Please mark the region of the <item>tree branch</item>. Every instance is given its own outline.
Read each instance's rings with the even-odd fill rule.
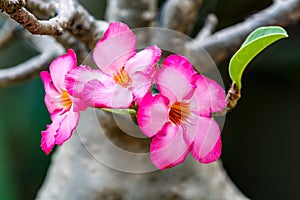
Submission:
[[[24,9],[25,4],[24,0],[3,0],[0,5],[0,9],[8,14],[13,19],[19,23],[25,28],[34,34],[53,35],[62,35],[63,31],[67,26],[75,11],[75,7],[74,0],[65,0],[59,3],[57,9],[58,15],[50,20],[39,20],[31,13],[25,8]]]
[[[148,152],[149,146],[145,144],[141,145],[141,141],[134,137],[130,137],[119,128],[111,114],[97,110],[89,109],[81,113],[81,120],[76,132],[69,141],[62,146],[58,150],[52,158],[52,163],[50,167],[45,181],[37,196],[37,200],[48,200],[52,199],[61,200],[67,199],[78,200],[85,199],[94,200],[99,199],[103,200],[116,199],[122,199],[126,200],[139,199],[148,200],[159,199],[163,200],[168,199],[191,199],[196,200],[200,199],[237,200],[243,200],[247,199],[235,186],[231,181],[224,170],[220,161],[207,165],[200,164],[190,157],[186,159],[184,163],[171,169],[161,171],[157,170],[150,173],[143,173],[135,174],[118,171],[117,169],[125,169],[133,162],[135,167],[140,168],[150,162],[149,155],[145,153],[139,154],[139,152]],[[115,160],[118,164],[113,168],[108,167],[111,160]],[[127,119],[123,119],[124,125],[129,124]],[[112,137],[109,142],[107,137]],[[132,130],[130,127],[126,130]]]
[[[186,46],[187,54],[191,57],[197,58],[198,54],[205,49],[217,64],[234,53],[242,43],[246,37],[250,33],[257,28],[262,26],[273,25],[288,26],[286,25],[292,24],[299,21],[300,17],[300,0],[277,0],[269,7],[251,16],[243,22],[237,24],[217,32],[201,41],[195,41],[191,43],[187,43]],[[201,59],[197,61],[201,63]]]
[[[245,39],[252,31],[261,26],[274,25],[286,26],[294,23],[299,21],[300,17],[300,0],[276,0],[271,6],[251,16],[243,22],[224,29],[216,33],[205,38],[196,38],[196,40],[185,44],[186,51],[186,55],[190,58],[192,58],[193,63],[197,63],[198,66],[205,66],[207,69],[211,63],[207,62],[206,63],[207,59],[196,55],[200,55],[205,49],[215,62],[215,63],[219,63],[233,54],[239,47]],[[237,103],[241,96],[241,91],[236,88],[235,84],[232,84],[227,94],[226,101],[227,99],[227,106],[222,112],[218,113],[214,113],[213,116],[223,116],[235,107]]]
[[[76,6],[76,11],[72,19],[69,23],[67,30],[79,40],[87,46],[89,50],[92,50],[95,46],[96,42],[100,39],[107,28],[108,27],[108,23],[104,21],[100,20],[97,20],[91,15],[86,11],[86,9],[79,5]]]
[[[0,72],[0,88],[3,87],[11,85],[14,83],[20,82],[28,79],[35,76],[41,71],[47,68],[49,66],[47,66],[54,57],[54,55],[52,54],[47,53],[43,53],[30,59],[16,66],[5,69],[1,69]]]
[[[32,12],[37,18],[42,19],[48,19],[54,17],[55,17],[56,13],[56,6],[55,6],[53,1],[37,0],[27,0],[26,8]]]
[[[36,36],[29,34],[31,35],[25,35],[29,38],[27,39],[42,53],[20,64],[10,68],[0,69],[0,88],[19,82],[26,80],[37,75],[41,71],[47,68],[51,60],[57,56],[63,53],[63,49],[55,43],[54,39],[47,36]]]
[[[81,63],[87,55],[89,50],[93,48],[98,39],[102,36],[108,25],[107,22],[95,20],[84,8],[77,4],[75,13],[75,3],[71,0],[66,1],[62,0],[57,3],[53,2],[48,2],[44,4],[42,0],[29,0],[29,8],[34,9],[36,6],[44,12],[47,8],[50,15],[53,11],[54,6],[59,15],[49,20],[39,20],[25,8],[25,2],[20,0],[6,0],[0,2],[0,9],[6,12],[9,16],[17,21],[33,34],[59,35],[63,33],[63,30],[70,30],[61,36],[56,36],[57,41],[61,43],[66,48],[72,48],[78,52],[78,59]],[[35,43],[35,47],[40,49],[41,54],[18,65],[7,69],[2,69],[0,72],[0,87],[3,87],[15,82],[20,82],[35,75],[45,68],[48,63],[56,56],[58,55],[57,51],[50,50],[49,46],[53,43],[48,40],[49,44],[45,45],[46,41],[43,39],[39,39],[39,42]],[[12,26],[11,22],[7,22],[1,31],[0,34],[0,46],[8,43],[13,36]],[[32,39],[36,37],[28,37]]]
[[[62,45],[65,49],[69,49],[70,48],[77,52],[77,59],[78,63],[82,63],[84,59],[85,59],[89,52],[89,50],[84,43],[83,43],[75,38],[70,32],[67,31],[63,33],[63,35],[55,37],[56,41]]]
[[[115,21],[119,21],[123,22],[127,24],[132,28],[145,27],[152,25],[156,17],[157,1],[158,0],[112,0],[108,1],[108,6],[106,12],[106,19],[110,22]]]
[[[8,19],[7,19],[3,26],[1,27],[0,34],[0,49],[5,47],[7,44],[11,42],[14,36],[15,30],[16,26],[17,28],[16,22],[15,24],[12,20]]]
[[[1,1],[0,2],[0,10],[3,11],[8,12],[6,13],[11,13],[17,10],[22,8],[25,4],[25,0],[3,0]]]
[[[167,28],[178,31],[182,33],[188,34],[191,30],[193,27],[198,15],[199,10],[204,0],[168,0],[163,7],[160,22],[161,22],[161,26]]]
[[[91,118],[83,118],[83,112],[81,123],[84,128],[85,134],[80,135],[81,142],[75,135],[56,153],[45,183],[38,195],[38,199],[108,199],[112,197],[127,199],[140,199],[144,198],[155,199],[170,198],[195,199],[208,198],[207,194],[211,195],[209,199],[243,199],[243,197],[228,178],[220,163],[204,166],[190,160],[175,168],[161,172],[155,172],[142,175],[133,175],[117,172],[98,163],[83,147],[82,142],[94,150],[96,156],[102,153],[101,151],[108,143],[103,142],[104,136],[99,139],[98,123],[105,123],[104,130],[107,134],[112,134],[117,138],[124,134],[116,129],[116,125],[111,122],[115,121],[102,113],[96,121]],[[277,0],[273,5],[246,20],[246,21],[213,34],[207,36],[199,41],[183,43],[183,54],[192,59],[192,63],[203,66],[203,61],[199,55],[203,51],[202,47],[207,50],[216,62],[220,62],[235,51],[249,33],[259,26],[279,24],[286,25],[293,23],[299,19],[299,0]],[[68,0],[51,1],[56,5],[72,3],[72,5],[55,11],[60,11],[57,16],[47,21],[38,20],[29,12],[32,8],[28,6],[29,11],[24,8],[24,1],[19,0],[1,0],[0,7],[11,16],[19,12],[24,13],[37,23],[46,22],[55,19],[50,27],[55,27],[51,33],[56,34],[61,33],[60,29],[70,31],[57,40],[66,46],[79,44],[66,41],[65,45],[63,41],[70,34],[91,49],[106,28],[107,23],[97,21],[82,8],[72,1]],[[166,27],[185,33],[189,31],[194,23],[196,15],[201,5],[198,0],[199,6],[189,6],[197,1],[184,0],[187,4],[182,4],[184,9],[175,6],[173,11],[167,7],[162,17]],[[124,9],[136,4],[124,0],[127,4],[116,4],[118,8],[117,20],[127,23],[132,27],[151,23],[153,9],[148,2],[145,7],[139,7],[143,4],[131,8],[127,14]],[[41,63],[50,57],[39,55],[31,63],[24,66],[10,69],[12,72],[0,70],[0,85],[6,85],[14,81],[22,79],[38,72],[42,67]],[[27,23],[29,19],[16,17],[27,30],[35,26],[41,32],[40,27],[35,24],[31,25]],[[39,46],[41,52],[47,52],[46,50],[53,41],[49,41]],[[132,146],[138,143],[132,141],[124,144],[124,146]],[[61,22],[59,16],[64,16],[64,10],[69,14]],[[180,48],[177,41],[170,44],[176,49]],[[125,166],[128,162],[128,159],[121,160]],[[93,116],[94,113],[87,112],[87,116]],[[179,1],[169,0],[168,3],[175,3]],[[86,182],[77,181],[78,177]],[[143,18],[149,14],[149,19]],[[137,162],[144,163],[139,158]],[[108,154],[109,160],[113,157]],[[152,12],[147,14],[149,8]],[[139,15],[145,16],[139,19]],[[167,186],[162,188],[161,185]]]
[[[203,27],[202,28],[195,38],[195,40],[201,44],[201,42],[211,35],[212,33],[215,29],[218,23],[218,20],[215,14],[209,14],[207,17]]]

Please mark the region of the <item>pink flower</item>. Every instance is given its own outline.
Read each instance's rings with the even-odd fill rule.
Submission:
[[[70,49],[67,54],[61,56],[52,61],[49,68],[50,70],[50,74],[46,71],[42,71],[40,74],[43,82],[46,94],[44,100],[51,117],[52,124],[48,125],[46,130],[42,132],[41,147],[43,151],[47,154],[51,152],[55,144],[61,145],[67,140],[71,137],[72,132],[78,124],[79,116],[80,116],[79,112],[74,112],[73,109],[75,106],[80,107],[82,111],[84,106],[81,104],[79,99],[73,98],[67,91],[65,84],[65,74],[72,69],[76,68],[76,56],[74,51]]]
[[[220,111],[226,106],[225,95],[225,91],[215,82],[201,75],[197,75],[189,61],[184,57],[177,55],[171,55],[165,59],[162,64],[162,68],[158,73],[156,79],[157,86],[160,93],[153,96],[150,92],[145,96],[139,106],[137,117],[138,123],[142,131],[148,136],[153,138],[150,149],[152,162],[160,169],[170,168],[184,161],[189,151],[195,159],[202,163],[209,163],[217,160],[221,153],[221,145],[220,130],[218,125],[215,120],[211,118],[211,113]]]
[[[161,51],[158,47],[154,46],[149,47],[137,53],[136,52],[136,38],[132,31],[124,24],[119,22],[115,22],[110,24],[102,39],[98,41],[93,53],[93,59],[98,67],[99,69],[95,70],[88,67],[78,68],[74,69],[66,76],[67,88],[73,96],[80,98],[90,107],[129,108],[133,101],[140,102],[151,86],[153,82],[153,77],[157,69],[157,63],[160,58]]]

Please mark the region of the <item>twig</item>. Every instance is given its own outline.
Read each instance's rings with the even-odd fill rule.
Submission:
[[[26,8],[32,12],[37,18],[42,19],[40,18],[47,19],[48,19],[55,16],[56,14],[56,8],[53,1],[37,0],[27,0]]]
[[[6,0],[0,4],[0,9],[4,11],[23,26],[25,28],[34,34],[53,35],[61,35],[66,30],[71,31],[69,32],[82,42],[90,49],[94,48],[96,41],[101,37],[103,33],[106,29],[108,25],[106,22],[102,21],[95,20],[83,7],[77,4],[77,1],[73,0],[68,0],[50,1],[45,3],[40,0],[29,0],[28,7],[29,11],[25,8],[24,2],[15,0],[14,4],[12,4],[12,0]],[[30,12],[37,12],[40,11],[45,15],[51,16],[53,13],[57,13],[57,16],[48,20],[39,20]],[[37,6],[38,10],[35,10]]]
[[[235,83],[232,83],[232,84],[229,90],[228,91],[226,98],[227,105],[226,106],[221,112],[217,112],[212,114],[212,117],[219,117],[224,116],[230,111],[236,107],[238,101],[241,97],[241,90],[237,88]]]
[[[10,13],[14,12],[14,11],[19,9],[23,7],[24,5],[25,7],[25,0],[4,0],[0,1],[0,10],[3,11]]]
[[[15,30],[16,26],[17,28],[16,22],[15,24],[12,20],[8,19],[7,19],[5,23],[1,28],[0,33],[0,49],[5,47],[7,44],[11,42],[14,36]]]
[[[69,23],[67,27],[67,30],[79,40],[82,42],[91,50],[95,47],[96,42],[100,39],[107,28],[108,27],[108,23],[104,21],[100,20],[97,20],[91,15],[86,11],[86,9],[79,5],[76,6],[76,11],[72,19]]]
[[[15,83],[23,81],[35,76],[41,71],[47,68],[47,66],[54,57],[54,54],[44,53],[41,54],[30,59],[16,66],[5,69],[1,69],[0,72],[0,88],[3,87],[8,86],[13,84],[11,83]]]
[[[227,101],[226,112],[228,112],[234,108],[235,108],[235,105],[236,107],[238,101],[241,97],[241,90],[237,88],[236,84],[234,83],[233,82],[227,94],[226,99]]]
[[[195,38],[195,40],[201,43],[204,39],[210,36],[215,29],[218,23],[218,20],[215,14],[209,14],[206,19],[204,25],[200,31]]]
[[[293,23],[298,22],[300,18],[300,0],[277,0],[269,7],[251,16],[243,22],[237,24],[229,27],[217,32],[201,41],[200,45],[198,41],[190,42],[186,44],[187,53],[191,58],[196,56],[205,49],[216,63],[219,63],[234,53],[249,33],[257,28],[262,26],[273,25],[277,25],[286,26]],[[200,64],[202,62],[199,60]]]
[[[246,36],[257,27],[268,25],[279,25],[283,26],[299,21],[300,15],[300,0],[276,0],[271,6],[250,17],[243,22],[220,31],[211,36],[207,37],[205,40],[200,38],[200,46],[199,44],[199,40],[194,41],[191,46],[193,48],[192,52],[197,49],[201,51],[201,47],[208,51],[208,52],[213,58],[216,63],[219,63],[233,53],[241,44]],[[226,108],[221,112],[212,114],[215,116],[223,116],[235,107],[237,103],[241,96],[241,91],[237,89],[236,85],[233,83],[226,96],[227,104]]]
[[[44,9],[51,5],[55,5],[57,10],[59,11],[57,16],[49,20],[38,20],[34,15],[24,8],[25,2],[16,0],[8,0],[0,2],[0,8],[8,14],[12,18],[21,24],[32,33],[36,34],[57,35],[62,34],[64,30],[69,30],[70,32],[66,31],[61,37],[56,36],[56,39],[66,48],[72,48],[78,52],[78,61],[82,62],[88,53],[88,50],[94,48],[95,43],[102,35],[108,25],[106,22],[94,19],[85,9],[78,5],[75,13],[75,3],[71,0],[66,1],[61,0],[56,4],[49,2],[41,8]],[[22,81],[35,75],[46,67],[49,62],[56,56],[59,54],[58,52],[62,53],[62,50],[50,49],[54,41],[44,40],[46,39],[30,35],[27,34],[27,38],[31,41],[41,54],[28,60],[21,64],[7,69],[0,70],[0,87],[3,87],[13,83]],[[6,35],[0,39],[0,44],[3,44],[9,40],[12,36],[12,32],[8,29],[7,24],[1,32]],[[29,8],[34,8],[34,5],[42,4],[42,1],[34,0],[35,1],[30,0],[30,4]],[[49,12],[53,12],[53,10],[49,10]],[[55,43],[54,46],[58,46]]]
[[[78,63],[82,63],[82,62],[87,56],[89,52],[89,49],[87,49],[86,45],[78,40],[72,35],[71,36],[70,32],[66,31],[63,35],[59,36],[56,36],[55,39],[66,49],[72,48],[76,53],[77,51],[77,59]]]
[[[182,33],[188,34],[191,30],[192,29],[197,18],[198,13],[201,6],[204,0],[168,0],[165,4],[163,8],[161,17],[160,22],[161,26],[178,31]]]
[[[16,66],[4,69],[0,69],[0,88],[19,82],[23,81],[35,76],[41,71],[47,68],[51,60],[58,55],[62,54],[63,50],[60,46],[57,45],[53,39],[47,36],[36,36],[29,34],[24,34],[27,38],[35,47],[41,54],[38,55]]]
[[[8,14],[13,19],[19,23],[25,28],[34,34],[53,35],[61,35],[68,24],[75,11],[74,2],[73,0],[64,0],[63,2],[59,3],[59,7],[57,8],[58,14],[57,16],[49,20],[39,20],[31,13],[25,8],[24,9],[25,4],[24,0],[3,0],[0,5],[0,9]]]
[[[300,0],[277,0],[269,7],[251,16],[243,22],[230,27],[224,29],[212,35],[206,37],[198,36],[195,41],[185,43],[185,55],[190,58],[191,58],[192,62],[198,66],[202,66],[204,72],[211,67],[212,62],[204,56],[205,57],[199,55],[203,55],[203,51],[207,51],[214,61],[214,62],[218,64],[226,58],[233,54],[242,43],[248,34],[257,28],[262,26],[273,25],[277,25],[286,26],[293,23],[299,21],[300,17]],[[227,106],[222,112],[218,113],[214,113],[213,116],[223,116],[235,107],[239,98],[241,97],[241,91],[237,90],[237,89],[233,83],[228,92],[227,97]],[[202,35],[201,31],[199,34]]]
[[[108,6],[106,12],[106,19],[111,22],[112,21],[121,21],[127,24],[132,28],[145,27],[152,26],[156,16],[157,0],[133,0],[135,1],[129,0],[111,0],[109,1],[108,2]]]

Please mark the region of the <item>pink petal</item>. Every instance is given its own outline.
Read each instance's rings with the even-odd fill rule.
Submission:
[[[53,84],[50,74],[46,71],[42,71],[40,74],[41,78],[43,82],[46,94],[44,100],[47,108],[50,114],[51,114],[57,109],[61,109],[61,105],[58,100],[60,98],[60,94],[57,90]]]
[[[68,72],[65,78],[66,90],[67,88],[68,93],[74,97],[81,97],[82,95],[82,91],[84,87],[85,84],[89,81],[95,79],[100,79],[100,78],[103,74],[100,70],[96,70],[92,69],[88,66],[85,66],[81,65],[77,67]]]
[[[61,145],[67,140],[71,137],[73,131],[76,127],[78,123],[80,114],[79,113],[79,112],[68,111],[61,115],[64,117],[62,118],[57,131],[57,135],[55,135],[55,144],[60,145]]]
[[[88,106],[91,107],[111,107],[112,96],[113,90],[114,85],[112,84],[110,88],[105,86],[103,83],[95,79],[95,80],[88,81],[85,85],[83,91],[82,90],[82,95],[83,99]]]
[[[145,74],[141,72],[137,72],[131,76],[132,81],[132,85],[131,85],[130,89],[133,93],[134,97],[134,100],[139,104],[143,98],[149,90],[152,85],[152,79],[150,76]]]
[[[112,98],[112,107],[115,108],[129,108],[133,100],[133,93],[128,88],[124,88],[118,85],[115,88]]]
[[[160,131],[164,125],[168,120],[168,99],[163,96],[159,94],[158,94],[153,97],[151,93],[147,93],[140,104],[137,113],[137,121],[143,133],[149,137],[153,137],[156,133]]]
[[[127,60],[135,54],[136,42],[136,38],[128,26],[119,22],[115,22],[110,24],[102,39],[98,41],[94,50],[93,54],[93,58],[98,67],[104,72],[111,75],[118,69],[124,66]]]
[[[193,76],[197,73],[194,71],[192,66],[187,59],[181,56],[177,55],[168,56],[163,62],[162,68],[157,75],[157,83],[158,89],[160,93],[169,98],[171,103],[173,103],[179,100],[182,100],[189,97],[192,93],[195,86],[192,84],[193,80]]]
[[[66,91],[65,82],[65,76],[67,73],[67,72],[76,67],[76,56],[75,52],[71,49],[69,49],[67,54],[65,54],[53,60],[49,67],[51,76],[55,87],[56,87],[58,91]]]
[[[48,155],[52,150],[54,146],[55,142],[55,137],[57,133],[57,129],[59,128],[59,125],[61,121],[61,117],[60,113],[62,112],[58,111],[60,112],[55,112],[55,113],[51,115],[52,123],[49,125],[47,125],[47,129],[46,130],[41,132],[42,136],[41,143],[41,147],[44,152]]]
[[[213,149],[204,157],[200,160],[198,160],[202,163],[207,164],[215,161],[218,160],[221,154],[222,145],[221,141],[221,137],[220,137],[217,142]]]
[[[54,129],[54,126],[50,126],[53,124],[49,125],[47,125],[47,129],[46,130],[41,132],[42,136],[40,148],[41,146],[41,148],[46,154],[47,155],[51,152],[54,146],[55,142],[55,137],[54,137],[56,133]]]
[[[87,83],[86,84],[83,90],[83,99],[86,103],[88,105],[91,107],[117,108],[128,108],[131,104],[133,99],[133,95],[131,91],[126,88],[121,87],[112,80],[111,81],[101,82],[97,80],[92,80]]]
[[[198,75],[196,76],[195,77],[195,84],[197,88],[195,90],[193,97],[189,100],[190,102],[191,110],[199,115],[204,116],[209,116],[213,112],[217,112],[222,111],[222,110],[226,105],[225,92],[223,88],[214,81],[202,75]]]
[[[69,109],[74,112],[78,112],[83,111],[88,108],[88,105],[80,98],[72,98],[72,107]]]
[[[161,55],[161,50],[155,45],[148,47],[145,49],[139,52],[134,56],[129,59],[125,66],[126,72],[127,70],[130,76],[136,72],[143,72],[151,76],[155,71],[156,70],[155,65],[159,60]]]
[[[189,147],[186,143],[183,137],[183,130],[180,126],[176,126],[168,122],[158,134],[156,134],[152,141],[150,149],[151,154],[150,156],[151,160],[156,167],[160,169],[170,168],[178,164],[183,162],[186,157],[188,153],[188,147]]]
[[[199,117],[196,123],[198,123],[193,125],[198,127],[197,128],[197,129],[195,137],[193,142],[191,146],[190,147],[190,151],[193,157],[202,163],[209,163],[215,161],[219,158],[221,154],[221,150],[220,131],[219,127],[215,120],[205,117]]]

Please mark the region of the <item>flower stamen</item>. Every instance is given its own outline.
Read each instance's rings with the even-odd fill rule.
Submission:
[[[67,91],[62,91],[61,94],[60,101],[64,109],[65,108],[70,108],[72,104],[72,101]]]
[[[181,125],[179,124],[183,123],[187,122],[191,112],[189,104],[185,102],[176,102],[170,107],[169,116],[170,121],[176,125]]]
[[[132,81],[128,74],[125,70],[123,66],[118,73],[114,74],[113,78],[115,82],[125,88],[131,85]]]

